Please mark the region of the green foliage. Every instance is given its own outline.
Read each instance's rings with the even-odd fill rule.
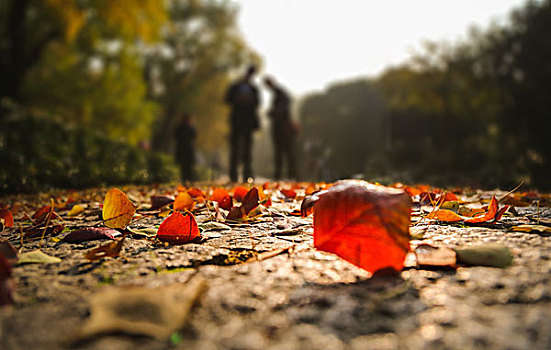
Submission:
[[[51,115],[35,115],[22,110],[4,115],[0,121],[0,176],[1,192],[24,192],[33,191],[47,187],[69,187],[76,188],[106,184],[141,183],[155,183],[171,181],[177,178],[177,171],[171,158],[165,155],[147,152],[119,141],[114,141],[99,132],[70,126],[66,123],[53,120]]]

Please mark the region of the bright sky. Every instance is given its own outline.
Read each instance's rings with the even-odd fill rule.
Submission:
[[[385,67],[405,61],[413,51],[420,48],[424,39],[454,41],[465,37],[469,26],[475,24],[485,28],[494,20],[503,21],[510,10],[523,4],[523,0],[323,0],[233,0],[240,5],[239,25],[248,43],[263,56],[265,64],[264,72],[272,75],[292,92],[299,95],[315,90],[320,90],[332,82],[363,76],[373,76],[383,71]]]

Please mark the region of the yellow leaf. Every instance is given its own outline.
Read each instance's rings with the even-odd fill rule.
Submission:
[[[81,206],[77,204],[78,205],[74,205],[70,211],[69,211],[67,215],[70,216],[75,216],[83,212],[84,210],[85,209]]]
[[[118,189],[114,188],[107,193],[104,201],[103,210],[103,219],[107,227],[124,229],[130,222],[136,210],[136,206],[129,200],[126,194]]]
[[[523,232],[535,232],[533,231],[544,233],[551,233],[551,227],[549,227],[541,225],[537,225],[523,224],[525,225],[520,225],[514,226],[510,228],[512,231]]]

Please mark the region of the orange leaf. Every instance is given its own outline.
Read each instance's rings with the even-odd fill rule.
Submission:
[[[257,188],[253,187],[247,192],[242,201],[242,206],[245,212],[245,214],[249,214],[249,212],[259,205],[259,193]]]
[[[409,239],[410,207],[411,203],[410,197],[403,191],[370,184],[364,181],[350,180],[340,181],[326,192],[319,195],[319,200],[315,203],[314,212],[314,246],[318,249],[336,254],[356,265],[372,273],[385,268],[392,268],[399,271],[403,268],[403,264],[406,254],[410,250]]]
[[[206,197],[205,195],[200,189],[196,188],[191,188],[187,191],[189,195],[200,202],[203,202]]]
[[[450,210],[446,209],[439,209],[427,215],[427,218],[431,219],[435,219],[444,222],[454,222],[463,221],[463,218],[454,212]]]
[[[7,227],[13,227],[14,221],[12,213],[8,210],[7,209],[4,209],[0,210],[0,219],[3,219],[4,221],[4,226]]]
[[[241,186],[239,186],[235,188],[233,192],[233,198],[238,201],[241,202],[245,196],[248,192],[248,191],[245,187]]]
[[[121,250],[126,237],[124,234],[123,237],[117,241],[102,245],[96,248],[92,249],[86,253],[85,258],[92,261],[100,259],[106,257],[111,257],[113,258],[119,256]]]
[[[183,213],[176,211],[164,220],[157,231],[157,237],[160,241],[175,245],[187,243],[201,236],[194,215],[190,213],[181,214]]]
[[[174,211],[175,210],[182,211],[187,210],[191,211],[195,205],[195,202],[193,198],[189,195],[187,191],[183,191],[185,192],[179,192],[173,204]]]
[[[280,189],[281,192],[286,198],[293,199],[297,196],[297,192],[292,189]]]
[[[106,195],[103,205],[103,211],[102,215],[104,222],[107,227],[124,229],[130,222],[136,211],[136,206],[130,201],[125,193],[118,189],[112,188]]]
[[[465,222],[470,223],[482,223],[490,221],[495,219],[498,212],[498,202],[494,195],[492,198],[488,207],[488,209],[484,215],[479,216],[469,219],[465,220]]]

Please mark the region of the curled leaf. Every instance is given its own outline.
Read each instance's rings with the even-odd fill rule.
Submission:
[[[486,212],[484,215],[477,216],[473,218],[465,220],[465,222],[470,223],[482,223],[490,221],[496,219],[496,215],[498,214],[498,202],[494,195],[490,202],[490,203]]]
[[[200,237],[200,232],[197,223],[193,214],[189,213],[182,214],[181,212],[176,211],[164,220],[161,224],[157,232],[157,237],[160,241],[175,245],[188,243],[197,238]]]
[[[318,249],[336,254],[362,268],[372,273],[380,269],[390,268],[400,271],[403,267],[404,258],[409,250],[409,231],[411,199],[404,191],[369,184],[365,181],[345,180],[338,183],[320,196],[314,207],[314,246]]]
[[[130,222],[136,211],[136,207],[128,198],[126,194],[118,189],[113,188],[106,195],[103,206],[103,219],[107,227],[124,229]]]
[[[125,240],[126,236],[127,235],[123,235],[123,237],[117,241],[108,243],[97,247],[90,250],[85,254],[85,258],[92,261],[101,259],[107,257],[111,257],[113,258],[119,256],[121,250]]]
[[[248,213],[259,205],[259,193],[257,188],[253,187],[247,192],[242,201],[242,206],[245,212],[245,214],[250,214]]]

